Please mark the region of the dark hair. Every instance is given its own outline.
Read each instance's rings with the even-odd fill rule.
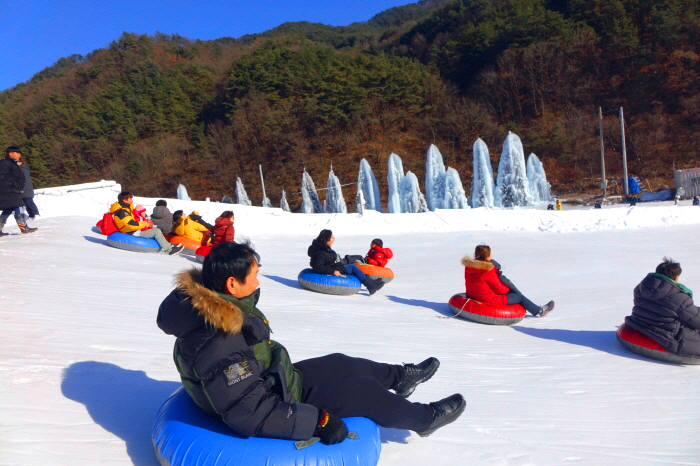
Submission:
[[[156,202],[156,206],[167,206],[167,202],[165,200],[161,199]]]
[[[118,194],[118,201],[121,202],[129,198],[133,198],[133,194],[132,193],[127,191],[123,191]]]
[[[321,243],[326,244],[330,239],[333,234],[331,230],[327,229],[323,229],[320,233],[316,239],[316,241],[323,242]]]
[[[233,218],[234,216],[234,215],[233,211],[228,210],[230,211],[225,211],[219,216],[222,218]]]
[[[381,248],[383,248],[383,242],[381,239],[377,238],[378,239],[373,239],[371,243],[371,247],[373,245],[377,245]]]
[[[656,269],[656,273],[663,275],[675,280],[679,277],[682,272],[682,269],[680,263],[675,262],[670,258],[664,257],[662,263],[658,265]]]
[[[8,154],[12,152],[16,152],[21,153],[21,151],[19,147],[17,146],[8,146],[6,150],[6,154]]]
[[[207,288],[220,293],[224,293],[227,279],[232,277],[242,284],[244,284],[254,261],[260,266],[260,257],[255,251],[249,242],[237,243],[227,242],[216,245],[205,258],[203,264],[202,273],[203,285]]]
[[[181,210],[176,210],[173,214],[173,222],[177,222],[182,216],[183,215],[183,211]]]
[[[486,261],[487,259],[491,254],[491,250],[490,246],[483,244],[481,244],[475,247],[474,258],[476,260]]]

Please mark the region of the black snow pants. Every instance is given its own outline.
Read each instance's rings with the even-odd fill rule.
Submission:
[[[354,358],[338,353],[306,360],[293,364],[301,373],[303,378],[302,401],[341,417],[351,417],[356,416],[369,418],[383,427],[416,431],[426,429],[432,421],[432,410],[427,404],[413,403],[389,390],[394,388],[403,381],[403,367],[399,365],[391,365],[360,358]]]

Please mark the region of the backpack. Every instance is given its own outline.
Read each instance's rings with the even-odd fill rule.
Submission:
[[[99,221],[95,224],[100,228],[101,233],[105,235],[109,235],[115,232],[118,232],[118,229],[114,221],[112,213],[108,213],[103,214],[103,219]]]

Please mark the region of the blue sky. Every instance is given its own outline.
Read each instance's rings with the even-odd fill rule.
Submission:
[[[0,0],[0,15],[3,25],[0,42],[0,91],[30,79],[34,74],[56,62],[59,58],[76,54],[84,55],[96,49],[105,47],[124,32],[153,34],[158,31],[167,34],[176,33],[189,38],[207,40],[226,36],[235,37],[267,30],[288,21],[308,21],[337,26],[367,20],[377,13],[392,7],[412,3],[404,0],[312,0],[304,1],[254,0],[250,1],[232,0],[211,1],[207,0],[141,0],[116,0],[112,1],[98,0]]]

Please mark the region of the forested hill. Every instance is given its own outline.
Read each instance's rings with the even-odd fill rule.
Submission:
[[[496,168],[502,142],[510,129],[521,137],[526,151],[538,154],[557,193],[594,190],[600,185],[598,107],[603,107],[608,177],[621,176],[619,106],[625,109],[629,171],[648,180],[651,190],[672,183],[672,168],[692,168],[700,162],[700,3],[696,0],[558,0],[427,0],[388,10],[363,23],[334,27],[311,23],[288,23],[261,34],[204,41],[160,34],[150,36],[125,33],[106,48],[61,59],[26,82],[0,94],[0,140],[22,146],[38,187],[111,178],[141,195],[173,197],[178,183],[185,183],[193,199],[233,194],[236,177],[240,177],[256,205],[261,201],[258,166],[262,164],[268,197],[277,205],[283,188],[292,206],[298,206],[302,170],[307,169],[319,187],[325,185],[330,165],[343,184],[356,181],[360,159],[367,158],[376,174],[386,203],[386,161],[392,151],[402,156],[405,167],[424,179],[425,152],[432,142],[441,150],[446,164],[458,170],[467,191],[471,181],[472,145],[479,136],[487,142]],[[343,191],[348,201],[356,195],[352,185]]]

